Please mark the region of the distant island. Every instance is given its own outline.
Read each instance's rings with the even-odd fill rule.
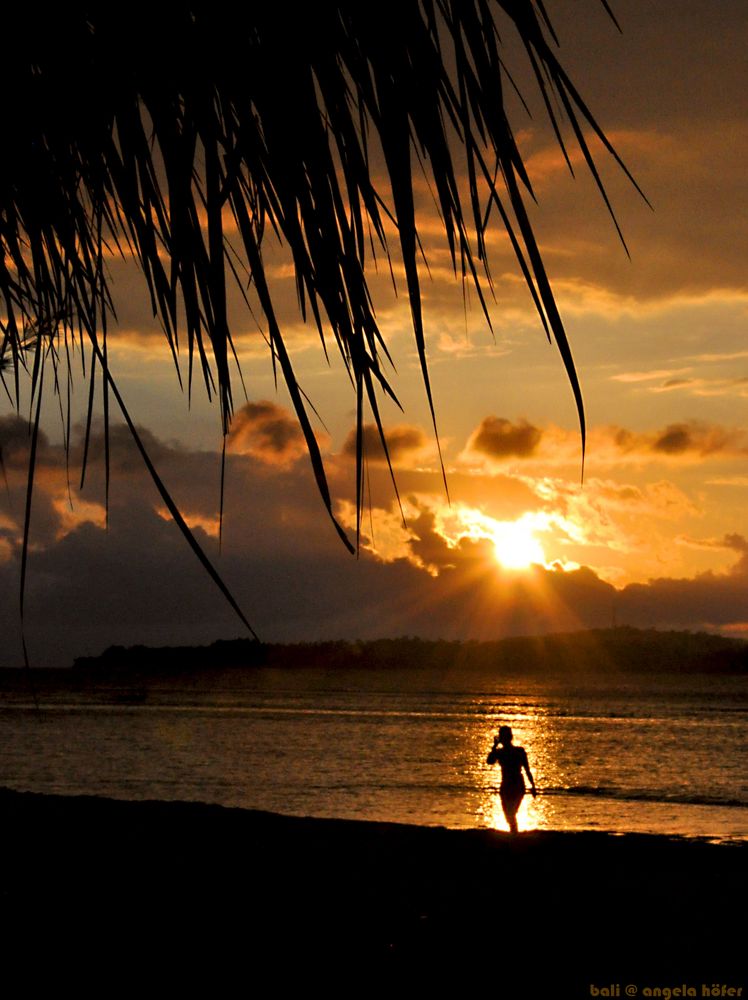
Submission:
[[[206,646],[151,647],[141,646],[112,646],[96,657],[81,657],[74,660],[73,671],[79,675],[143,677],[226,671],[293,668],[390,670],[403,668],[501,675],[601,674],[622,673],[677,673],[748,674],[748,642],[705,632],[641,630],[629,626],[550,635],[514,637],[493,641],[445,641],[405,637],[364,641],[328,641],[287,644],[264,644],[247,639],[220,640]]]

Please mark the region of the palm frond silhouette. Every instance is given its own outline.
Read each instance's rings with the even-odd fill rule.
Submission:
[[[186,350],[190,385],[197,374],[218,401],[224,433],[228,431],[234,406],[233,346],[226,299],[231,281],[250,287],[264,315],[268,345],[303,432],[320,495],[334,522],[332,502],[306,398],[296,376],[263,257],[263,237],[271,230],[290,252],[301,314],[342,354],[358,402],[356,469],[360,512],[362,495],[364,406],[368,406],[388,454],[379,405],[382,394],[397,399],[383,363],[388,356],[367,278],[373,256],[397,253],[404,275],[422,376],[436,431],[435,409],[429,377],[418,265],[421,242],[414,193],[414,167],[423,168],[432,184],[456,276],[473,286],[485,310],[491,286],[485,233],[497,223],[506,230],[545,331],[557,344],[575,397],[584,448],[584,409],[572,354],[526,207],[533,190],[507,113],[506,89],[513,86],[503,63],[497,16],[523,49],[564,156],[564,131],[572,137],[608,203],[586,136],[592,133],[625,168],[556,56],[555,37],[542,0],[401,0],[395,5],[325,0],[316,4],[258,3],[237,7],[215,1],[154,5],[142,19],[113,5],[72,3],[50,10],[42,25],[29,5],[6,16],[6,85],[2,100],[7,147],[0,161],[0,293],[3,307],[0,364],[17,403],[22,371],[31,379],[32,410],[38,423],[46,367],[62,365],[73,343],[90,359],[87,377],[103,387],[105,422],[111,397],[119,406],[161,494],[188,541],[229,600],[240,610],[190,532],[148,457],[108,364],[107,331],[114,317],[114,297],[106,266],[106,254],[132,255],[145,276],[151,305],[176,361]],[[27,496],[34,486],[34,449],[32,445]],[[356,548],[337,524],[346,546]]]

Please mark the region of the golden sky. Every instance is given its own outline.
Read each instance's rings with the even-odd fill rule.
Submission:
[[[489,238],[494,291],[491,334],[473,293],[466,300],[454,277],[426,182],[417,189],[428,267],[422,270],[427,343],[449,497],[447,501],[413,340],[404,286],[395,298],[386,261],[371,279],[378,316],[395,364],[392,381],[404,410],[383,404],[401,509],[374,433],[367,433],[368,477],[360,559],[348,557],[326,517],[286,395],[276,389],[263,335],[237,298],[232,319],[248,398],[240,395],[229,444],[223,549],[217,563],[262,638],[287,639],[415,634],[464,638],[611,624],[707,629],[748,634],[748,532],[743,515],[748,487],[748,239],[748,103],[744,49],[748,11],[742,0],[682,0],[677,5],[621,0],[614,5],[622,35],[594,3],[562,0],[548,5],[561,41],[562,60],[654,208],[649,209],[602,150],[598,159],[631,255],[628,259],[583,164],[574,159],[574,179],[545,127],[537,94],[527,88],[533,119],[517,110],[514,119],[538,201],[533,217],[581,378],[589,430],[583,482],[579,430],[570,389],[557,350],[548,345],[499,224]],[[124,432],[114,426],[110,523],[105,531],[100,436],[83,493],[67,474],[55,401],[49,398],[33,515],[28,607],[32,654],[49,663],[97,651],[112,642],[199,642],[241,632],[171,524]],[[134,418],[145,430],[159,468],[200,539],[216,558],[220,467],[219,415],[196,383],[190,410],[132,264],[111,259],[120,327],[112,334],[112,365]],[[293,277],[280,249],[267,246],[280,312],[302,386],[319,412],[318,430],[339,520],[355,533],[354,397],[340,361],[324,357],[317,334],[298,319]],[[0,432],[9,490],[0,512],[0,573],[7,593],[17,589],[18,544],[24,497],[25,425],[5,403]],[[14,606],[6,601],[4,630],[17,635]],[[83,380],[74,387],[78,418],[86,411]],[[80,469],[80,430],[75,431],[70,469]]]

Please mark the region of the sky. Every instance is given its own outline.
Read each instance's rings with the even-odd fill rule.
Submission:
[[[372,431],[367,431],[368,475],[359,555],[348,555],[324,510],[286,393],[277,388],[259,324],[236,297],[231,316],[247,397],[239,395],[228,444],[222,545],[218,547],[221,436],[219,414],[196,382],[189,404],[131,261],[110,260],[118,317],[110,342],[112,370],[163,479],[260,637],[268,641],[413,635],[474,639],[612,625],[701,629],[748,637],[748,528],[743,514],[748,486],[748,238],[748,94],[745,49],[748,9],[742,0],[681,0],[677,3],[616,0],[620,34],[595,0],[560,0],[547,4],[559,37],[561,60],[653,207],[647,205],[603,149],[595,152],[631,257],[627,254],[578,154],[570,177],[510,35],[505,57],[534,115],[509,109],[538,201],[531,214],[574,353],[589,428],[583,474],[579,423],[559,352],[547,343],[501,227],[488,234],[496,301],[490,303],[492,334],[476,300],[455,281],[425,181],[415,191],[429,269],[423,284],[427,347],[448,497],[414,347],[404,287],[395,298],[386,264],[370,277],[378,318],[393,357],[392,381],[403,408],[382,404],[398,494]],[[69,463],[62,447],[58,401],[47,395],[31,522],[24,624],[32,663],[62,666],[111,645],[199,643],[247,634],[173,525],[123,426],[112,416],[109,519],[104,508],[103,431],[95,426],[84,490],[78,489],[87,388],[80,377],[73,386],[76,417]],[[303,388],[320,414],[316,426],[338,519],[355,537],[354,396],[341,363],[298,318],[293,278],[281,248],[266,247],[283,326]],[[0,663],[21,662],[17,596],[29,440],[27,412],[16,414],[7,399],[0,410],[0,436],[7,486],[0,508],[3,654]]]

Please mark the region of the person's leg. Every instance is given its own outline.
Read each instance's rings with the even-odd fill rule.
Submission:
[[[515,793],[501,793],[500,797],[505,818],[508,824],[511,833],[517,833],[518,831],[516,816],[521,802],[522,796]]]

